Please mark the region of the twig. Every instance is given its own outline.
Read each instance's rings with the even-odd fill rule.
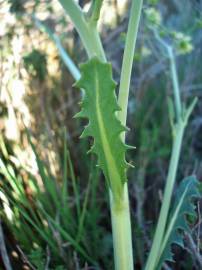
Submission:
[[[11,264],[9,258],[6,248],[3,232],[1,221],[0,219],[0,250],[2,259],[6,270],[12,270]]]

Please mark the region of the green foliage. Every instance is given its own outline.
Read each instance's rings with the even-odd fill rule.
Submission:
[[[169,218],[165,234],[161,245],[161,249],[159,254],[159,258],[158,269],[160,270],[162,265],[164,261],[173,261],[173,255],[171,251],[171,245],[176,244],[184,248],[183,239],[183,233],[181,232],[186,232],[191,233],[188,225],[186,216],[196,216],[195,210],[194,203],[193,199],[201,196],[198,189],[199,183],[194,176],[191,176],[186,178],[181,182],[176,194],[175,199],[174,205]]]
[[[85,95],[81,104],[82,110],[75,116],[78,117],[88,118],[89,122],[85,128],[81,136],[82,137],[90,136],[94,138],[94,143],[90,151],[94,153],[98,156],[98,166],[102,169],[115,198],[118,199],[122,196],[123,189],[123,185],[127,180],[126,171],[129,165],[125,160],[125,152],[129,147],[123,143],[120,137],[121,133],[127,130],[116,117],[116,112],[120,110],[115,94],[115,87],[116,85],[112,78],[111,64],[101,62],[96,58],[92,58],[91,60],[81,66],[81,79],[76,84],[77,87],[85,90]]]
[[[37,179],[24,169],[22,170],[28,174],[28,179],[25,186],[22,178],[16,174],[15,169],[10,165],[6,165],[0,158],[0,173],[7,181],[1,182],[0,191],[8,201],[3,202],[4,208],[9,210],[12,213],[8,216],[2,212],[4,219],[12,231],[26,253],[32,249],[33,251],[30,255],[31,260],[37,267],[37,269],[43,269],[44,262],[41,258],[45,256],[47,246],[54,258],[55,265],[62,262],[66,265],[68,256],[72,256],[71,252],[67,252],[67,248],[65,247],[65,243],[69,243],[78,254],[84,254],[82,256],[85,260],[94,264],[93,260],[87,253],[83,246],[84,228],[84,223],[86,219],[86,204],[80,204],[82,220],[80,221],[81,217],[75,218],[74,207],[70,208],[67,182],[70,174],[66,172],[69,168],[71,178],[75,177],[72,169],[67,164],[71,164],[69,153],[64,149],[66,164],[64,164],[64,178],[62,184],[57,183],[54,177],[50,173],[46,165],[40,159],[35,147],[30,138],[30,142],[35,155],[39,172],[43,185],[40,186]],[[76,240],[78,232],[80,236],[80,241]],[[27,193],[27,187],[31,195],[31,199]],[[79,228],[76,226],[78,221]],[[36,244],[39,248],[35,249]],[[77,186],[76,182],[72,184]],[[67,253],[67,257],[63,255]],[[79,196],[74,194],[74,197]],[[75,179],[71,181],[76,181]]]

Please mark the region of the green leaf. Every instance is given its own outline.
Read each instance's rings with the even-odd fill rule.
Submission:
[[[120,108],[117,103],[117,99],[115,93],[115,87],[116,85],[112,78],[112,69],[110,63],[103,63],[96,58],[93,58],[86,63],[81,65],[81,79],[76,84],[77,87],[84,89],[85,93],[81,104],[82,110],[75,116],[78,117],[88,118],[89,122],[82,133],[81,138],[88,136],[94,137],[94,143],[90,151],[94,153],[98,156],[98,165],[102,170],[112,191],[114,198],[119,199],[122,195],[123,189],[123,185],[127,180],[126,171],[129,165],[125,159],[125,152],[129,147],[123,143],[120,137],[121,133],[127,130],[116,117],[116,112],[120,110]]]
[[[159,260],[158,258],[159,263],[157,269],[160,270],[162,265],[164,261],[173,261],[173,255],[171,249],[171,244],[176,244],[184,248],[183,237],[182,231],[190,232],[186,216],[188,215],[195,216],[195,209],[193,199],[199,197],[198,185],[199,185],[198,181],[196,180],[195,176],[191,176],[184,179],[180,184],[177,192],[175,201],[173,209],[171,212],[169,220],[165,234],[161,245],[161,249],[159,253]]]

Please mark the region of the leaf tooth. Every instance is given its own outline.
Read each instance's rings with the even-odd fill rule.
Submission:
[[[195,207],[191,202],[188,204],[187,205],[184,213],[186,214],[190,214],[194,216],[196,214],[195,211]]]
[[[82,77],[72,85],[74,86],[72,87],[78,88],[82,88],[83,80],[82,82]]]
[[[125,144],[126,150],[135,150],[136,148],[136,147],[131,145]]]
[[[131,162],[126,162],[126,169],[132,168],[136,168],[135,167]]]
[[[178,245],[183,248],[184,248],[184,244],[183,239],[181,235],[182,234],[176,233],[175,237],[173,241],[173,243],[177,244]]]
[[[96,154],[95,149],[95,144],[93,144],[87,152],[87,154],[93,153]]]
[[[92,136],[91,130],[91,126],[90,123],[86,126],[85,127],[81,135],[80,134],[80,138],[84,138],[90,136]]]
[[[127,132],[131,130],[126,126],[121,125],[122,129],[121,132]]]
[[[113,137],[117,137],[118,136],[123,132],[127,131],[128,130],[125,126],[121,125],[120,125],[116,128],[117,129],[113,131]]]
[[[174,263],[175,263],[175,260],[173,258],[173,254],[174,256],[173,252],[170,252],[171,254],[169,259],[168,260],[169,262]]]
[[[126,126],[120,125],[119,132],[119,133],[126,132],[131,131],[129,130],[131,129]]]
[[[185,231],[190,232],[190,229],[187,223],[187,222],[184,221],[184,217],[178,227],[180,229]]]
[[[81,112],[76,113],[73,117],[74,118],[87,118],[87,115],[86,115],[84,110],[79,111]]]
[[[116,88],[117,85],[116,81],[112,80],[111,81],[111,88],[114,88],[112,89]]]

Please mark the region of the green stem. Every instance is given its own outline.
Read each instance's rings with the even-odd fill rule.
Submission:
[[[137,36],[142,6],[143,4],[143,0],[133,0],[132,3],[130,16],[128,28],[124,53],[121,74],[119,92],[118,102],[120,107],[121,107],[121,111],[118,113],[118,117],[123,125],[126,125],[127,112],[128,102],[130,83],[134,54]],[[125,133],[122,133],[122,139],[125,140]]]
[[[162,39],[157,31],[157,30],[152,28],[153,31],[156,38],[162,46],[166,49],[167,53],[170,63],[171,77],[173,86],[174,98],[175,103],[176,117],[177,121],[179,121],[181,117],[182,111],[182,106],[181,102],[180,93],[179,80],[178,80],[176,64],[174,55],[173,50],[173,48],[169,45]]]
[[[92,11],[91,20],[95,22],[96,23],[98,22],[100,15],[101,8],[103,3],[103,0],[94,0],[92,3]]]
[[[114,252],[115,268],[117,270],[133,270],[133,259],[132,244],[131,231],[130,212],[129,207],[128,190],[127,183],[125,183],[123,193],[123,199],[118,206],[113,197],[111,190],[110,193],[111,218],[112,221],[113,241]]]
[[[87,52],[89,58],[93,58],[91,57],[96,56],[101,59],[99,60],[106,61],[106,59],[105,55],[99,35],[97,29],[96,24],[91,22],[90,19],[88,22],[87,20],[79,5],[73,0],[59,0],[61,4],[67,13],[70,17],[75,27],[78,32],[84,46]]]
[[[151,250],[144,270],[156,270],[159,260],[159,254],[165,232],[168,215],[174,186],[176,177],[177,170],[179,162],[181,148],[183,137],[184,132],[190,113],[184,118],[182,111],[182,105],[180,95],[180,91],[178,78],[175,60],[172,47],[171,47],[164,41],[160,37],[156,31],[154,31],[155,35],[157,39],[167,51],[170,63],[171,74],[173,86],[173,91],[175,104],[176,120],[176,124],[173,131],[174,138],[173,142],[171,158],[166,183],[162,204],[154,237]],[[196,102],[195,100],[192,107],[188,108],[187,113],[192,111],[192,110]]]
[[[175,136],[173,144],[171,157],[168,174],[166,184],[164,195],[157,226],[156,229],[151,250],[146,265],[145,270],[155,270],[157,266],[158,262],[157,260],[162,241],[164,235],[168,213],[170,206],[171,199],[174,185],[176,176],[177,169],[179,161],[180,154],[183,136],[185,128],[185,124],[182,120],[177,124],[175,132]]]
[[[101,42],[99,33],[98,32],[97,27],[93,22],[89,21],[89,22],[87,25],[88,32],[88,36],[85,37],[86,41],[86,43],[90,43],[89,44],[85,45],[89,47],[89,52],[88,51],[89,58],[96,56],[102,61],[105,62],[107,61],[106,58],[104,50]],[[90,48],[91,45],[92,48]]]
[[[177,70],[176,65],[175,58],[174,56],[172,47],[168,46],[167,47],[170,62],[171,72],[171,76],[173,85],[174,95],[175,104],[176,112],[177,122],[181,118],[182,110],[180,95],[180,90],[178,78],[177,74]]]
[[[133,257],[132,238],[131,227],[130,214],[128,192],[128,187],[127,183],[124,184],[123,197],[121,203],[120,201],[121,207],[117,206],[114,200],[113,201],[113,196],[110,191],[110,204],[112,224],[114,253],[115,265],[115,270],[133,270]],[[118,114],[118,118],[124,126],[126,123],[129,91],[131,75],[136,41],[142,6],[143,1],[139,0],[135,1],[133,0],[131,10],[128,28],[125,47],[122,66],[120,84],[118,102],[121,110]],[[123,141],[125,141],[125,133],[123,132],[121,136]]]

